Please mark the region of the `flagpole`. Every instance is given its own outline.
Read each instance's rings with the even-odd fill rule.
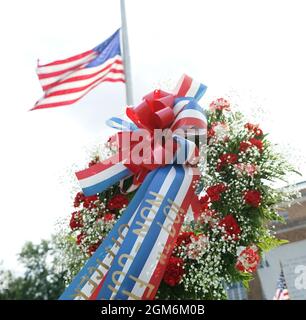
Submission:
[[[127,24],[125,8],[125,2],[124,0],[120,0],[121,14],[121,35],[123,55],[123,59],[125,75],[126,100],[127,105],[132,105],[133,103],[132,83],[131,74],[131,67],[130,63],[129,46],[128,41]]]

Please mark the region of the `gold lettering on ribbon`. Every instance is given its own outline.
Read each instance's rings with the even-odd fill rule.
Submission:
[[[174,238],[176,235],[175,224],[177,224],[181,223],[184,216],[185,211],[181,208],[173,201],[169,199],[167,200],[170,205],[168,205],[163,209],[163,213],[166,217],[166,219],[168,219],[172,222],[167,224],[162,224],[158,221],[157,223],[164,231],[168,233],[171,238]],[[157,255],[157,259],[160,264],[165,265],[166,262],[169,254],[172,249],[172,246],[173,245],[169,244],[165,246],[163,251],[159,251]],[[171,211],[175,213],[175,218],[172,218],[170,215]]]
[[[104,278],[104,273],[98,268],[92,266],[88,268],[88,270],[91,275],[95,273],[96,271],[98,274],[99,275],[95,278],[98,280],[100,280]]]
[[[134,275],[129,275],[130,276],[128,277],[134,281],[139,284],[140,288],[144,287],[149,288],[148,292],[146,296],[147,297],[149,297],[154,289],[155,287],[155,285],[149,283],[142,280],[142,279],[132,276]]]
[[[128,254],[124,253],[122,254],[121,254],[118,260],[118,264],[123,268],[124,268],[125,264],[129,259],[133,261],[134,257]],[[125,258],[126,258],[126,262],[124,263],[121,261]]]
[[[73,298],[73,299],[77,297],[80,297],[84,299],[85,300],[89,300],[90,297],[89,297],[79,289],[75,289],[75,293],[70,296]]]
[[[115,245],[116,246],[119,248],[121,245],[121,244],[118,240],[113,237],[112,236],[111,240]]]
[[[118,292],[118,289],[115,288],[110,285],[108,285],[108,288],[115,294],[119,293]],[[110,297],[110,300],[114,300],[114,298]]]
[[[127,296],[130,297],[135,300],[141,300],[141,297],[138,296],[134,294],[133,293],[126,290],[122,290],[122,293]]]
[[[96,261],[98,264],[107,270],[109,270],[110,266],[107,265],[97,258]]]
[[[140,215],[144,220],[144,222],[140,221],[136,221],[135,224],[141,227],[133,230],[133,233],[141,237],[145,237],[145,236],[149,229],[149,226],[145,223],[147,222],[151,222],[155,219],[149,218],[150,213],[156,214],[156,210],[150,207],[145,207],[140,210]],[[152,206],[154,206],[159,207],[161,204],[164,198],[163,196],[154,192],[150,191],[149,194],[153,195],[156,199],[146,199],[145,202],[146,202]],[[145,214],[146,210],[148,212],[146,216]]]
[[[150,214],[156,215],[156,209],[149,207],[143,207],[140,212],[140,217],[145,221],[136,221],[135,224],[141,228],[134,229],[132,233],[144,238],[149,229],[149,227],[145,222],[151,222],[155,219],[150,216],[149,218]],[[121,282],[118,280],[120,276],[126,277],[126,274],[121,271],[114,271],[111,277],[113,285],[108,285],[108,289],[112,291],[113,294],[111,299],[115,298],[116,294],[118,293],[118,289],[116,289],[116,286],[120,287]],[[148,192],[156,198],[154,199],[147,199],[144,201],[152,206],[159,207],[165,197],[152,191]],[[149,288],[148,297],[150,294],[154,290],[155,286],[140,279],[129,275],[130,278],[136,282],[141,286],[145,286]],[[123,269],[128,260],[132,260],[133,261],[135,257],[126,253],[124,253],[119,256],[118,263]],[[142,298],[126,290],[122,290],[122,293],[135,300],[139,300]],[[119,237],[124,241],[123,229],[130,226],[124,223],[123,225],[119,226],[118,231]],[[107,248],[106,249],[107,253],[111,255],[115,259],[115,255],[113,251]],[[111,239],[115,244],[119,246],[121,245],[119,241],[113,238]],[[138,243],[134,251],[137,252],[142,244]],[[116,278],[119,274],[118,279]],[[125,258],[125,262],[123,261]]]
[[[123,234],[123,230],[126,228],[128,229],[131,227],[127,224],[123,224],[118,227],[118,232],[119,236],[123,241],[125,237]]]
[[[145,237],[145,235],[148,231],[149,230],[149,226],[142,222],[138,221],[137,220],[135,224],[140,226],[142,227],[138,229],[134,229],[133,232],[135,234],[138,236]]]
[[[159,222],[157,222],[157,226],[158,225],[173,238],[176,234],[174,225],[180,223],[184,213],[184,210],[178,206],[175,202],[170,199],[166,199],[170,205],[165,206],[163,210],[163,213],[166,217],[167,220],[168,218],[171,222],[167,224],[162,224]],[[172,218],[171,215],[172,211],[175,215],[175,218]]]
[[[151,222],[153,221],[153,219],[148,217],[151,211],[152,212],[153,212],[155,216],[156,212],[154,209],[153,209],[149,207],[145,207],[143,208],[142,208],[140,212],[140,216],[146,221]],[[147,211],[148,212],[147,216],[146,216],[143,214]]]
[[[116,278],[116,277],[118,274],[120,278],[120,274],[121,275],[125,276],[125,273],[121,271],[114,271],[112,274],[112,280],[115,285],[119,286],[121,285],[121,281],[120,283]]]
[[[93,287],[91,291],[95,290],[98,286],[98,284],[89,277],[87,275],[83,276],[80,282],[81,285],[84,282],[88,282]]]
[[[126,274],[124,272],[120,271],[114,271],[112,274],[111,278],[114,285],[116,286],[120,286],[121,285],[121,281],[120,283],[116,278],[117,275],[119,275],[118,279],[120,276],[121,275],[125,276]],[[115,294],[119,293],[118,292],[118,289],[117,289],[111,285],[108,285],[108,288]],[[110,300],[112,300],[116,297],[114,295],[113,299],[111,296]]]
[[[79,287],[82,287],[83,284],[87,282],[89,284],[92,286],[91,290],[91,294],[98,286],[98,284],[86,275],[82,277],[79,284]],[[75,289],[75,294],[71,296],[75,297],[79,296],[87,300],[90,298],[83,292],[79,289]]]
[[[156,198],[154,199],[147,199],[144,201],[150,204],[150,205],[159,207],[161,204],[164,198],[164,196],[159,194],[152,191],[150,191],[149,194],[154,196]]]
[[[107,248],[105,248],[105,251],[114,259],[116,255],[115,254],[111,249]]]

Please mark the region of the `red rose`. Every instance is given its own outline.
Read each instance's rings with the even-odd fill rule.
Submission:
[[[83,227],[83,224],[81,212],[75,211],[77,212],[73,212],[70,220],[70,227],[72,230]]]
[[[175,286],[180,283],[181,280],[184,273],[183,263],[183,259],[178,257],[171,256],[169,260],[163,277],[163,281],[168,285],[171,286]]]
[[[107,206],[109,210],[117,210],[121,209],[126,206],[128,205],[129,201],[127,197],[123,195],[119,194],[118,194],[114,196],[108,201],[108,202]]]
[[[190,243],[191,243],[191,237],[195,235],[194,234],[193,232],[183,232],[180,234],[179,235],[176,240],[176,247],[178,247],[182,245],[186,245]]]
[[[239,255],[235,266],[239,271],[244,272],[252,272],[256,271],[258,264],[260,260],[260,257],[258,253],[258,248],[254,245],[246,247],[242,250]]]
[[[226,190],[226,186],[222,183],[216,185],[208,187],[206,191],[208,195],[210,198],[211,202],[215,202],[220,201],[221,197],[220,198],[220,194]]]
[[[241,232],[241,230],[238,224],[236,219],[231,215],[228,215],[219,221],[219,226],[224,227],[226,235],[231,237],[232,239],[236,241],[239,239],[238,237]]]
[[[76,241],[77,245],[80,245],[84,239],[85,238],[85,234],[83,233],[81,233],[77,235],[77,237]]]
[[[84,192],[78,192],[75,197],[74,202],[74,207],[79,207],[82,202],[84,201],[85,197],[83,193]]]
[[[93,203],[98,200],[98,196],[96,195],[91,196],[85,197],[83,204],[83,207],[86,208],[91,209],[96,207],[97,206]]]
[[[259,191],[255,190],[249,190],[245,192],[244,197],[244,201],[251,206],[256,208],[260,206],[259,205],[261,201],[261,193]]]

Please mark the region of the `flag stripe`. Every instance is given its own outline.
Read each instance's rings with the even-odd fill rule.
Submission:
[[[59,76],[51,78],[41,79],[40,82],[42,86],[44,91],[48,90],[53,87],[59,85],[63,82],[65,81],[69,82],[71,78],[72,79],[79,77],[83,77],[87,75],[90,77],[90,76],[95,74],[98,72],[111,67],[114,63],[122,64],[122,60],[120,56],[113,57],[115,58],[113,59],[109,59],[108,61],[101,65],[94,67],[89,68],[85,68],[83,64],[81,67],[74,71],[70,71],[66,73],[61,76]]]
[[[38,105],[31,109],[32,110],[47,108],[54,107],[58,107],[72,104],[78,101],[92,89],[95,87],[95,86],[89,90],[84,93],[77,98],[72,100],[61,101],[50,103],[49,103]],[[124,84],[125,80],[126,79],[122,78],[114,79],[115,78],[106,77],[103,81],[99,82],[96,86],[102,82],[123,82]]]
[[[83,65],[89,62],[98,55],[96,53],[92,51],[93,52],[89,55],[85,57],[83,57],[78,60],[72,62],[66,63],[60,65],[45,67],[39,67],[37,68],[37,72],[39,79],[43,79],[46,78],[60,75],[68,71],[73,70],[81,65]]]
[[[278,280],[276,292],[273,298],[273,300],[290,300],[289,293],[288,291],[286,282],[284,272],[281,265],[281,270],[280,275]]]
[[[56,65],[63,64],[77,60],[78,60],[92,53],[93,51],[94,50],[89,50],[87,51],[65,59],[57,60],[53,62],[42,65],[37,65],[40,67],[45,67],[52,66]]]
[[[53,96],[63,95],[66,94],[73,93],[85,90],[99,81],[104,78],[107,72],[111,73],[117,73],[124,74],[124,73],[123,69],[121,69],[111,68],[111,69],[106,71],[106,72],[102,72],[94,77],[89,79],[77,81],[78,82],[74,83],[75,87],[71,89],[71,84],[68,83],[62,84],[56,87],[54,91],[50,90],[45,97],[46,98]]]
[[[39,101],[36,104],[35,108],[40,107],[45,107],[58,106],[58,102],[60,105],[64,105],[73,103],[77,101],[81,98],[87,93],[102,82],[107,81],[113,82],[117,81],[121,81],[123,82],[125,81],[124,76],[123,74],[112,73],[108,73],[97,83],[94,84],[88,88],[81,90],[83,91],[77,92],[67,93],[67,94],[60,96],[53,96],[45,98],[43,98]]]
[[[83,68],[83,67],[73,73],[69,73],[68,77],[64,77],[61,79],[51,83],[52,79],[45,79],[41,81],[40,81],[43,86],[44,91],[46,91],[50,89],[55,86],[58,86],[65,83],[75,82],[76,81],[88,79],[95,76],[96,75],[109,69],[114,66],[118,69],[122,69],[123,71],[123,64],[122,59],[118,56],[113,62],[111,61],[107,64],[96,67],[90,68],[91,69]]]

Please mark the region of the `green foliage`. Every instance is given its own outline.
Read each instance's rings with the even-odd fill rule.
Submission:
[[[42,240],[38,245],[34,244],[31,242],[27,242],[23,247],[19,255],[18,259],[24,268],[24,274],[20,276],[14,275],[11,271],[3,270],[0,271],[0,300],[48,300],[57,299],[64,290],[64,273],[57,270],[57,262],[55,256],[55,249],[52,241]]]
[[[288,240],[280,239],[277,238],[273,236],[264,236],[264,237],[260,239],[260,240],[257,244],[260,249],[265,252],[269,251],[281,245],[288,243]]]

